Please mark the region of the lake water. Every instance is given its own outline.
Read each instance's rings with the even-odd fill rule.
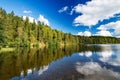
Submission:
[[[92,45],[87,45],[73,46],[65,48],[60,49],[55,47],[56,48],[43,49],[37,50],[39,49],[30,49],[32,50],[26,49],[19,49],[14,52],[4,53],[0,53],[0,80],[120,80],[120,45],[118,44],[100,44],[94,45],[96,44]]]

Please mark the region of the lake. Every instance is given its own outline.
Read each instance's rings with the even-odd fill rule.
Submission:
[[[32,49],[22,48],[18,49],[14,52],[0,53],[0,80],[120,80],[120,45],[118,44],[88,44],[86,45],[74,46],[62,48],[53,47],[48,49]]]

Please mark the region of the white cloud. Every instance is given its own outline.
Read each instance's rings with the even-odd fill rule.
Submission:
[[[77,36],[78,35],[83,36],[91,36],[91,32],[87,31],[83,32],[78,32]]]
[[[34,17],[28,16],[23,16],[23,20],[26,20],[27,17],[29,18],[29,22],[33,23],[34,19],[36,24],[38,21],[39,21],[45,25],[51,26],[50,25],[50,24],[48,20],[49,19],[47,19],[42,15],[40,14],[38,18],[39,19],[32,18]]]
[[[113,29],[114,30],[113,35],[117,36],[120,35],[120,21],[116,21],[118,22],[113,22],[103,25],[102,25],[96,29],[103,30],[109,30]]]
[[[38,20],[39,21],[45,25],[51,26],[50,25],[50,24],[48,20],[49,19],[47,19],[42,15],[40,13]]]
[[[82,25],[89,26],[89,27],[95,25],[100,21],[103,21],[104,19],[108,19],[112,17],[116,17],[113,15],[120,13],[120,0],[93,0],[88,2],[84,5],[85,4],[79,4],[72,9],[71,14],[73,14],[73,12],[79,13],[83,14],[75,18],[73,23],[78,26]]]
[[[112,36],[112,35],[109,31],[103,30],[99,31],[94,35],[99,36]]]
[[[28,14],[32,13],[32,11],[28,10],[24,10],[23,13]]]
[[[29,22],[33,23],[35,19],[35,23],[37,23],[37,20],[34,18],[30,16],[28,16],[29,20]],[[23,16],[23,20],[26,20],[27,16]]]
[[[60,13],[65,12],[68,8],[68,6],[66,6],[64,7],[58,11]]]
[[[116,36],[116,38],[120,38],[120,36]]]
[[[101,30],[99,31],[94,34],[93,34],[89,31],[80,32],[79,31],[77,35],[84,36],[88,36],[88,37],[93,35],[96,36],[112,36],[112,33],[109,31],[105,30]]]

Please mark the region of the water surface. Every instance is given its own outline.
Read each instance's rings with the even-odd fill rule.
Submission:
[[[46,49],[39,49],[41,50],[35,49],[30,49],[32,50],[26,49],[20,49],[15,52],[6,53],[0,54],[0,80],[120,80],[120,45],[118,44],[98,44],[96,45],[89,45],[73,46],[66,48],[59,49],[54,48]]]

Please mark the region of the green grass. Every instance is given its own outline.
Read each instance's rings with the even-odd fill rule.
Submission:
[[[15,48],[1,48],[0,51],[0,53],[5,52],[11,52],[15,50]]]

